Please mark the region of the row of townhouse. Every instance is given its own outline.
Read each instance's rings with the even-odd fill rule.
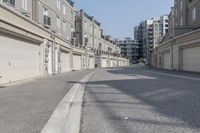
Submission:
[[[75,45],[82,48],[93,51],[95,55],[95,67],[110,67],[123,66],[124,64],[121,63],[125,63],[126,66],[128,62],[128,60],[126,59],[122,59],[120,53],[121,50],[119,45],[109,36],[108,35],[104,35],[103,31],[101,27],[101,24],[91,16],[87,14],[84,10],[79,10],[81,11],[77,11],[76,16],[76,22],[75,24],[76,28],[75,35],[76,41]],[[120,63],[120,60],[124,60],[122,61]]]
[[[200,39],[199,41],[200,35],[200,1],[198,0],[174,0],[174,5],[171,9],[171,13],[169,15],[169,29],[166,35],[163,40],[160,44],[154,51],[152,55],[152,66],[156,67],[156,68],[172,70],[185,71],[200,72]]]
[[[92,32],[90,40],[84,36],[78,37],[78,24],[76,21],[78,12],[76,12],[73,1],[67,0],[4,0],[0,0],[0,72],[0,84],[31,78],[39,77],[67,72],[73,70],[77,70],[95,68],[95,65],[101,67],[123,66],[128,64],[128,60],[120,57],[120,55],[115,55],[115,47],[118,51],[120,49],[113,43],[104,43],[104,40],[101,35],[102,33],[98,22],[94,20]],[[107,61],[106,65],[99,65],[99,54],[105,57]],[[88,37],[90,30],[86,29],[85,30],[81,29],[80,33],[88,31]],[[115,58],[117,63],[111,62],[111,58]],[[110,51],[110,47],[113,47],[113,51]],[[89,46],[85,47],[86,42]],[[101,42],[101,47],[98,46]]]

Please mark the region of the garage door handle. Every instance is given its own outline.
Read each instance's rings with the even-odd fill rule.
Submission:
[[[3,77],[1,76],[0,76],[1,79]]]

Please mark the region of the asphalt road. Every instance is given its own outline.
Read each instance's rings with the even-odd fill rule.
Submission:
[[[133,67],[115,69],[107,69],[99,71],[90,81],[87,86],[84,98],[84,103],[82,111],[82,116],[81,133],[200,133],[200,76],[186,73],[178,73],[165,71],[149,70],[139,66],[135,66]]]
[[[40,133],[43,127],[47,122],[54,110],[62,99],[73,85],[76,81],[77,82],[87,74],[93,70],[85,70],[83,71],[79,71],[71,72],[61,75],[48,77],[48,78],[39,79],[25,83],[7,87],[0,86],[0,133]]]

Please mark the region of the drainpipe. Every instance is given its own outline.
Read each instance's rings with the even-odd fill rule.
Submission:
[[[173,49],[174,41],[175,31],[174,27],[175,29],[175,17],[173,13],[173,27],[172,36],[171,49],[171,67],[172,71],[174,68],[174,64],[173,57],[174,59],[173,54]]]
[[[52,33],[51,37],[52,39],[52,74],[55,75],[55,37]]]

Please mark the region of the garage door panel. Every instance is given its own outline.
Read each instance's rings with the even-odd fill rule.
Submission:
[[[61,52],[61,71],[62,73],[70,71],[70,54],[67,52]]]
[[[113,61],[114,60],[110,59],[110,67],[113,67]]]
[[[37,45],[32,42],[29,42],[14,38],[12,38],[4,36],[0,36],[0,63],[0,76],[4,77],[0,80],[0,83],[7,83],[11,81],[21,80],[23,79],[35,77],[40,76],[40,45]]]
[[[95,65],[95,61],[93,56],[93,59],[92,57],[88,57],[90,58],[89,62],[90,60],[90,68],[93,69]]]
[[[107,59],[102,59],[102,67],[107,67]]]
[[[171,58],[170,53],[164,53],[163,56],[163,69],[168,69],[168,71],[171,67]]]
[[[74,70],[81,70],[81,56],[79,55],[73,55],[73,66]]]
[[[186,48],[182,50],[182,69],[185,71],[189,71],[200,72],[200,46],[196,47]]]

